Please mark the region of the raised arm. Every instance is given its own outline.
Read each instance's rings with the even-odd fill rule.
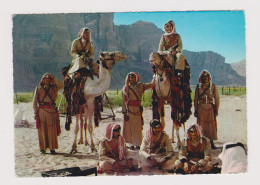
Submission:
[[[59,90],[63,88],[64,88],[64,83],[54,76],[53,75],[54,79],[54,80],[57,86],[56,85],[57,90]]]
[[[143,94],[145,90],[146,92],[146,90],[154,87],[155,85],[155,75],[150,83],[145,83],[141,84],[143,85],[142,90],[143,88]]]

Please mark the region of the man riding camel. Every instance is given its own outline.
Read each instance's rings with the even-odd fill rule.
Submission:
[[[94,46],[91,37],[91,33],[89,28],[85,27],[86,28],[82,28],[78,34],[78,38],[73,41],[72,43],[71,50],[71,54],[73,58],[72,62],[72,66],[70,70],[70,73],[74,72],[82,68],[88,68],[93,71],[95,75],[98,75],[98,64],[94,62],[93,62],[95,54],[94,51]]]
[[[80,110],[80,106],[85,103],[84,95],[83,90],[87,77],[93,78],[94,76],[98,76],[99,71],[98,70],[98,64],[93,61],[95,56],[93,43],[91,37],[90,29],[86,27],[82,28],[78,34],[78,38],[72,42],[71,50],[71,54],[73,58],[72,64],[67,67],[63,68],[62,72],[64,80],[64,94],[66,98],[68,104],[67,106],[67,110],[66,129],[69,130],[69,126],[71,122],[71,117],[72,111],[74,114],[78,114]]]
[[[180,36],[176,31],[175,25],[173,21],[171,20],[164,24],[164,26],[165,34],[163,34],[160,40],[158,51],[169,51],[173,56],[173,60],[175,64],[174,67],[175,71],[180,75],[183,70],[184,72],[185,66],[185,58],[183,54],[181,53],[182,49],[182,41]]]

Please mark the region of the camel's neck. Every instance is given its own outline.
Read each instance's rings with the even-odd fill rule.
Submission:
[[[158,70],[158,72],[156,74],[156,84],[155,89],[157,93],[158,96],[161,97],[166,97],[170,95],[169,92],[170,94],[170,81],[166,74],[163,70]]]
[[[111,76],[111,69],[107,69],[103,67],[101,63],[99,65],[99,78],[95,77],[94,78],[93,80],[89,78],[88,79],[86,82],[84,89],[84,94],[85,98],[89,98],[98,96],[104,94],[109,87],[110,86]]]

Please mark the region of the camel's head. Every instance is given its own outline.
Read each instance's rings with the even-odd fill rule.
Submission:
[[[116,51],[112,52],[104,51],[105,52],[100,52],[100,56],[99,58],[100,60],[105,62],[107,66],[107,67],[111,68],[115,63],[116,62],[121,61],[119,60],[124,60],[126,59],[126,55],[122,52],[120,51]]]
[[[150,55],[150,56],[149,60],[152,65],[158,68],[162,67],[163,65],[164,60],[165,60],[171,64],[173,63],[172,54],[171,56],[170,52],[166,51],[159,51],[157,52],[152,52]]]

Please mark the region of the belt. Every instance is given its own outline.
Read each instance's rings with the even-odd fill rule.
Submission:
[[[212,104],[214,102],[211,100],[207,100],[206,102],[206,99],[201,99],[199,102],[203,104]]]
[[[41,102],[43,103],[39,103],[39,107],[43,108],[50,107],[55,107],[55,104],[53,104],[50,102]]]
[[[141,106],[141,100],[129,100],[128,105],[130,106],[134,106],[138,107]]]
[[[45,108],[50,109],[55,107],[51,106],[40,105],[39,108]]]

